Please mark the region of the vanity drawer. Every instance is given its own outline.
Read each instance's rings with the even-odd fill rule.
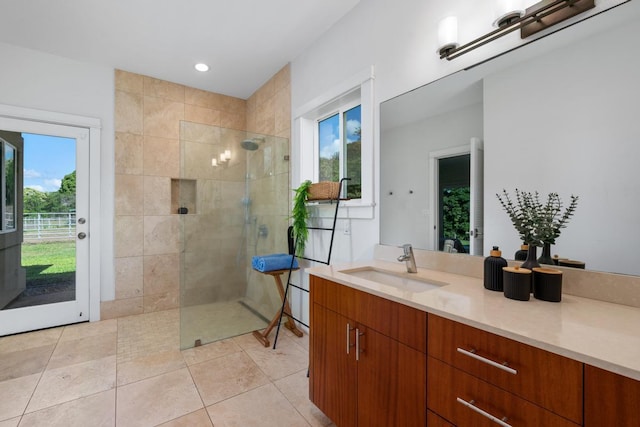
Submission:
[[[429,355],[496,386],[519,396],[582,425],[583,365],[579,362],[506,338],[430,314],[429,318],[428,351]]]
[[[528,401],[479,379],[432,357],[428,357],[427,378],[427,405],[429,409],[457,426],[492,427],[499,425],[503,426],[536,427],[576,427],[576,424],[564,418]]]

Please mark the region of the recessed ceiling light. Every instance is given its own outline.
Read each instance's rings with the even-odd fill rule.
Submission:
[[[196,71],[205,72],[209,70],[209,66],[203,63],[197,63],[195,66]]]

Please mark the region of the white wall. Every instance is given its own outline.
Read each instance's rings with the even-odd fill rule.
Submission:
[[[114,69],[80,62],[48,54],[0,43],[0,56],[2,63],[0,70],[0,103],[22,107],[99,118],[102,126],[100,154],[101,160],[101,226],[102,230],[101,237],[101,300],[113,299],[115,293],[113,273],[113,224],[114,172]]]
[[[292,111],[297,111],[311,101],[322,96],[326,91],[341,84],[344,80],[371,66],[375,65],[375,115],[376,119],[374,139],[375,173],[376,180],[374,194],[379,194],[379,136],[378,123],[380,102],[464,68],[524,43],[516,32],[452,61],[440,60],[436,54],[437,46],[437,24],[440,19],[451,14],[457,15],[459,20],[459,40],[466,42],[490,31],[494,17],[493,7],[484,2],[471,2],[460,0],[427,2],[419,0],[404,0],[400,2],[391,2],[387,0],[361,0],[359,4],[311,46],[292,62]],[[371,220],[352,220],[351,235],[337,235],[338,252],[334,258],[335,262],[367,259],[373,255],[373,245],[379,242],[379,211]],[[294,135],[292,143],[292,159],[298,158],[300,140],[299,135]],[[292,163],[292,182],[295,187],[300,181],[299,165]],[[582,15],[579,19],[597,12],[606,4],[611,5],[612,1],[598,1],[595,9]],[[634,9],[639,1],[632,1]]]
[[[430,218],[433,210],[429,198],[429,192],[432,174],[429,165],[429,156],[431,152],[470,144],[471,137],[483,137],[482,104],[475,104],[418,122],[392,129],[381,134],[381,139],[386,142],[380,149],[380,157],[385,159],[380,168],[381,183],[380,188],[380,241],[385,244],[399,245],[409,242],[418,248],[433,248],[429,230]]]
[[[494,195],[505,187],[512,195],[515,188],[547,194],[556,191],[567,204],[571,193],[580,196],[575,216],[563,231],[552,251],[563,257],[585,261],[588,269],[640,274],[635,247],[640,240],[639,214],[640,210],[640,181],[636,173],[640,159],[640,125],[638,103],[640,96],[640,58],[637,54],[640,27],[634,22],[623,27],[555,51],[486,78],[484,86],[485,136],[485,235],[492,240],[485,240],[485,254],[491,245],[499,244],[507,257],[512,257],[519,244],[517,235]]]

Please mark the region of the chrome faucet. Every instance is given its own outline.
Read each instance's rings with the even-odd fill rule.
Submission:
[[[401,262],[406,261],[407,273],[417,273],[417,269],[414,255],[411,244],[405,244],[402,246],[404,253],[396,259]]]

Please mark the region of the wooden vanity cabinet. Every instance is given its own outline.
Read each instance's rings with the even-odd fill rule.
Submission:
[[[503,337],[434,315],[429,314],[428,355],[428,387],[427,396],[429,409],[456,425],[496,425],[489,416],[494,416],[499,420],[506,419],[507,424],[525,426],[569,426],[582,425],[583,373],[583,363]]]
[[[381,426],[426,426],[426,313],[409,307],[311,275],[310,371],[310,400],[339,427],[362,426],[370,427]]]
[[[585,364],[585,427],[615,426],[620,427],[637,427],[640,423],[640,381],[623,376]]]

